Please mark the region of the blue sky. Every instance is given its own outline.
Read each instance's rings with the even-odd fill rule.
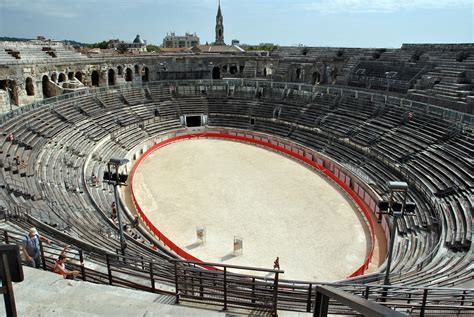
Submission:
[[[264,41],[284,45],[367,47],[399,47],[403,43],[474,43],[474,0],[221,0],[225,27],[225,40],[239,39],[242,43],[257,44]],[[114,38],[131,41],[138,33],[150,43],[160,44],[167,32],[173,31],[177,33],[196,32],[201,38],[201,42],[213,42],[217,0],[0,0],[0,36],[24,37],[31,38],[41,35],[55,39],[72,39],[83,42],[94,42]]]

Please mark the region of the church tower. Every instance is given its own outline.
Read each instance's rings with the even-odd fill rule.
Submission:
[[[215,45],[225,45],[224,38],[224,31],[223,18],[220,5],[220,0],[219,1],[218,10],[216,18],[216,40],[214,44]]]

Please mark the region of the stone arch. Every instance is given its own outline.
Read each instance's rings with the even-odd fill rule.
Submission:
[[[58,77],[58,82],[60,83],[66,81],[66,75],[64,73],[60,73]]]
[[[321,75],[318,71],[314,71],[312,75],[312,85],[320,84],[321,82]]]
[[[33,96],[35,95],[34,90],[34,86],[33,81],[31,77],[28,77],[26,80],[25,89],[26,87],[27,96]]]
[[[134,68],[134,70],[135,74],[139,74],[140,73],[140,69],[139,65],[135,65]]]
[[[220,68],[217,66],[215,66],[212,71],[212,78],[215,79],[220,79],[221,77],[220,72]]]
[[[83,76],[82,72],[79,71],[75,73],[75,78],[81,82],[82,84],[83,80]]]
[[[49,79],[47,75],[44,75],[42,78],[42,86],[43,98],[49,98],[53,96],[53,94],[51,90]]]
[[[123,76],[123,67],[119,65],[117,68],[117,73],[119,76]]]
[[[143,71],[142,80],[144,82],[148,82],[149,80],[149,69],[148,67],[144,67]]]
[[[16,81],[12,80],[10,80],[9,83],[9,90],[10,102],[15,105],[19,106],[18,90],[17,87]]]
[[[109,86],[113,86],[116,85],[116,81],[115,70],[111,68],[110,70],[109,68],[108,75],[108,84]]]
[[[54,72],[51,76],[51,81],[56,82],[57,82],[57,74],[55,73]]]
[[[230,74],[235,75],[233,74],[237,74],[238,70],[237,66],[235,65],[231,65],[229,69]]]
[[[264,66],[263,73],[264,77],[271,76],[273,71],[272,72],[272,68],[268,66],[266,66],[265,68]]]
[[[131,82],[133,79],[133,73],[131,69],[129,68],[126,69],[126,74],[125,79],[127,82]]]
[[[301,76],[302,72],[301,68],[297,68],[295,72],[296,74],[296,79],[301,79]]]
[[[70,81],[74,79],[74,72],[68,72],[68,76],[67,76]]]
[[[92,86],[97,86],[97,87],[99,86],[100,78],[99,72],[96,70],[94,70],[91,75],[91,80]]]

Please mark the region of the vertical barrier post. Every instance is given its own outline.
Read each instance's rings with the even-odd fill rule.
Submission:
[[[224,266],[224,278],[223,282],[224,300],[224,306],[223,310],[226,311],[227,309],[227,267]]]
[[[107,269],[108,273],[109,285],[112,285],[112,274],[110,262],[109,254],[106,254],[106,261]]]
[[[85,281],[86,281],[86,277],[84,263],[83,251],[81,250],[79,250],[79,254],[81,266],[81,270],[82,280]]]
[[[175,276],[175,303],[178,304],[179,304],[179,296],[178,279],[178,274],[177,263],[175,260],[174,264]]]
[[[308,292],[307,304],[307,306],[306,310],[308,313],[311,312],[312,296],[312,285],[310,282]]]
[[[153,268],[153,264],[151,261],[149,264],[149,270],[151,285],[152,291],[155,292],[156,288],[155,289],[154,273]]]
[[[46,260],[44,254],[44,250],[42,241],[39,238],[38,241],[39,239],[40,251],[42,264],[43,270],[46,270]]]
[[[428,289],[426,287],[423,292],[422,304],[421,306],[420,313],[420,317],[424,317],[426,306],[427,297],[428,293]]]
[[[253,305],[256,301],[255,296],[257,295],[255,294],[256,288],[255,281],[255,277],[253,277],[252,280],[252,294],[251,296],[252,298],[251,301]]]
[[[7,231],[4,231],[4,238],[5,244],[9,244],[9,236]]]
[[[277,312],[278,296],[278,284],[279,272],[276,272],[275,274],[273,290],[273,316],[277,316]]]
[[[200,298],[202,299],[204,297],[203,290],[203,283],[202,272],[199,272],[199,276],[200,292]]]
[[[17,316],[15,300],[13,290],[10,271],[8,261],[8,254],[2,254],[0,260],[2,265],[0,267],[1,273],[4,278],[2,282],[2,286],[4,286],[0,288],[2,290],[4,299],[6,316],[11,317],[15,317]]]

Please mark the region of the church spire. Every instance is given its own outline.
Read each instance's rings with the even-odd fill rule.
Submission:
[[[216,18],[216,40],[214,44],[217,45],[225,45],[224,38],[224,32],[223,17],[220,4],[220,0],[219,1],[218,6],[218,10]]]
[[[217,18],[222,17],[221,7],[220,4],[220,0],[218,2],[218,9]]]

